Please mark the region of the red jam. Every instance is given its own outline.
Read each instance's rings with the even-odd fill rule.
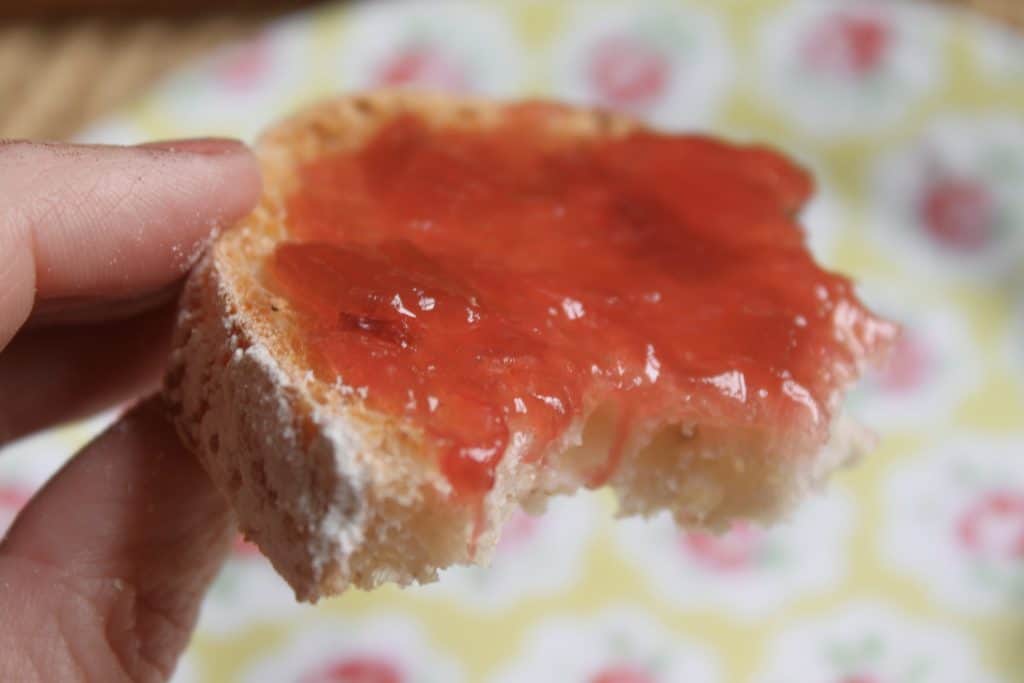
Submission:
[[[291,240],[278,246],[269,263],[271,284],[303,316],[301,342],[317,375],[363,397],[369,407],[405,416],[431,438],[441,468],[459,497],[477,499],[493,487],[496,466],[511,443],[538,459],[572,421],[601,405],[617,408],[622,424],[675,422],[809,434],[816,445],[825,440],[835,394],[856,373],[856,363],[886,343],[890,329],[860,306],[848,281],[824,271],[813,263],[794,215],[813,191],[810,177],[780,156],[763,148],[734,146],[703,137],[639,133],[599,141],[571,140],[545,132],[543,108],[532,105],[510,113],[508,122],[492,130],[436,129],[409,115],[386,124],[361,150],[322,157],[301,168],[301,188],[287,203]],[[607,467],[592,476],[595,485],[614,473],[614,451]]]

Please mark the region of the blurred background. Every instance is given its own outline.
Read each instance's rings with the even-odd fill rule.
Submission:
[[[34,0],[27,2],[9,0],[0,3],[0,137],[60,139],[72,136],[86,124],[132,101],[166,74],[212,50],[258,32],[278,18],[300,9],[333,4],[311,0]],[[936,0],[951,6],[963,7],[1008,26],[1024,27],[1024,4],[1019,0]]]
[[[905,334],[887,371],[871,374],[850,398],[849,411],[880,434],[879,450],[773,529],[739,523],[721,538],[679,531],[667,520],[613,522],[614,501],[601,494],[556,501],[544,517],[517,516],[509,523],[491,569],[453,569],[432,587],[347,594],[314,608],[299,605],[257,552],[240,541],[206,603],[198,632],[175,678],[176,682],[445,683],[457,681],[583,683],[1013,683],[1024,682],[1024,33],[1024,1],[936,2],[861,0],[457,0],[326,3],[105,0],[39,0],[0,5],[0,136],[120,143],[194,135],[233,135],[251,141],[265,124],[303,103],[329,94],[383,85],[477,92],[500,97],[543,96],[623,110],[668,130],[697,130],[776,145],[814,170],[819,193],[804,215],[810,246],[821,262],[855,277],[873,307],[904,324]],[[0,458],[0,532],[36,488],[110,415],[19,442]]]

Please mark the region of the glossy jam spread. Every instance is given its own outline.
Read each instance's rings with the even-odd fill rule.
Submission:
[[[538,459],[572,421],[601,405],[619,409],[620,434],[638,423],[692,423],[803,434],[816,444],[824,441],[837,390],[855,375],[855,364],[885,341],[887,327],[861,308],[848,282],[815,266],[793,215],[813,191],[809,177],[777,154],[762,148],[741,148],[702,137],[635,133],[623,138],[588,141],[545,133],[542,106],[510,112],[507,123],[489,130],[432,129],[412,116],[386,124],[361,150],[322,157],[301,168],[301,189],[287,201],[290,240],[279,245],[269,263],[271,287],[287,298],[302,318],[300,342],[319,376],[361,397],[372,408],[405,416],[430,437],[441,467],[459,497],[479,497],[493,486],[497,464],[511,444]],[[595,485],[613,472],[611,464],[592,476]]]

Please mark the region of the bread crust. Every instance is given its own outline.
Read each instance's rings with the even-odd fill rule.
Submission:
[[[315,379],[288,341],[293,312],[261,284],[260,264],[286,232],[285,198],[297,187],[296,168],[321,154],[359,147],[381,124],[406,111],[438,124],[487,128],[501,121],[503,105],[484,100],[382,91],[320,103],[280,123],[263,136],[257,146],[266,190],[256,211],[218,238],[192,273],[183,296],[164,393],[180,434],[232,505],[244,535],[259,546],[302,601],[313,601],[353,586],[368,589],[389,581],[401,584],[434,580],[440,567],[487,560],[504,519],[519,505],[539,506],[547,496],[584,487],[589,458],[601,449],[601,415],[577,421],[554,446],[544,465],[523,462],[512,446],[498,469],[495,488],[485,498],[482,521],[469,506],[451,504],[449,484],[427,457],[423,434],[399,418],[367,409],[353,388],[326,385]],[[862,453],[869,443],[862,430],[843,420],[835,425],[832,442],[820,453],[802,458],[757,458],[757,451],[767,448],[756,435],[727,448],[720,447],[713,432],[694,434],[693,427],[676,425],[636,439],[610,483],[625,514],[645,514],[669,508],[682,524],[715,528],[737,517],[773,519],[825,478],[832,469]],[[617,136],[639,125],[619,116],[564,107],[538,108],[538,123],[563,136]]]

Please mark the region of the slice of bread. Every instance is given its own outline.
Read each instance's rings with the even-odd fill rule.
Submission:
[[[399,415],[373,409],[355,393],[317,379],[294,342],[297,317],[287,301],[266,286],[263,264],[287,233],[286,199],[299,187],[298,167],[323,155],[357,149],[381,126],[401,114],[413,114],[435,127],[493,128],[509,110],[493,102],[417,94],[375,93],[321,103],[273,127],[258,143],[266,190],[258,208],[235,228],[221,235],[194,271],[184,293],[165,393],[179,430],[235,509],[241,530],[262,549],[301,600],[313,601],[353,586],[368,589],[389,581],[401,584],[434,580],[440,567],[486,560],[504,521],[517,506],[540,507],[547,496],[585,487],[609,450],[614,420],[606,410],[579,416],[554,442],[543,459],[527,461],[511,446],[497,469],[495,483],[478,510],[452,499],[452,488],[433,458],[422,456],[432,448],[424,431]],[[625,514],[648,514],[667,508],[681,524],[715,529],[739,518],[769,521],[778,517],[838,466],[859,456],[870,442],[863,430],[846,420],[835,419],[827,443],[759,431],[712,424],[664,424],[625,437],[618,465],[608,480]],[[611,114],[551,106],[535,119],[546,134],[576,138],[617,137],[640,128],[636,122]],[[838,394],[855,378],[856,370],[839,370]]]

